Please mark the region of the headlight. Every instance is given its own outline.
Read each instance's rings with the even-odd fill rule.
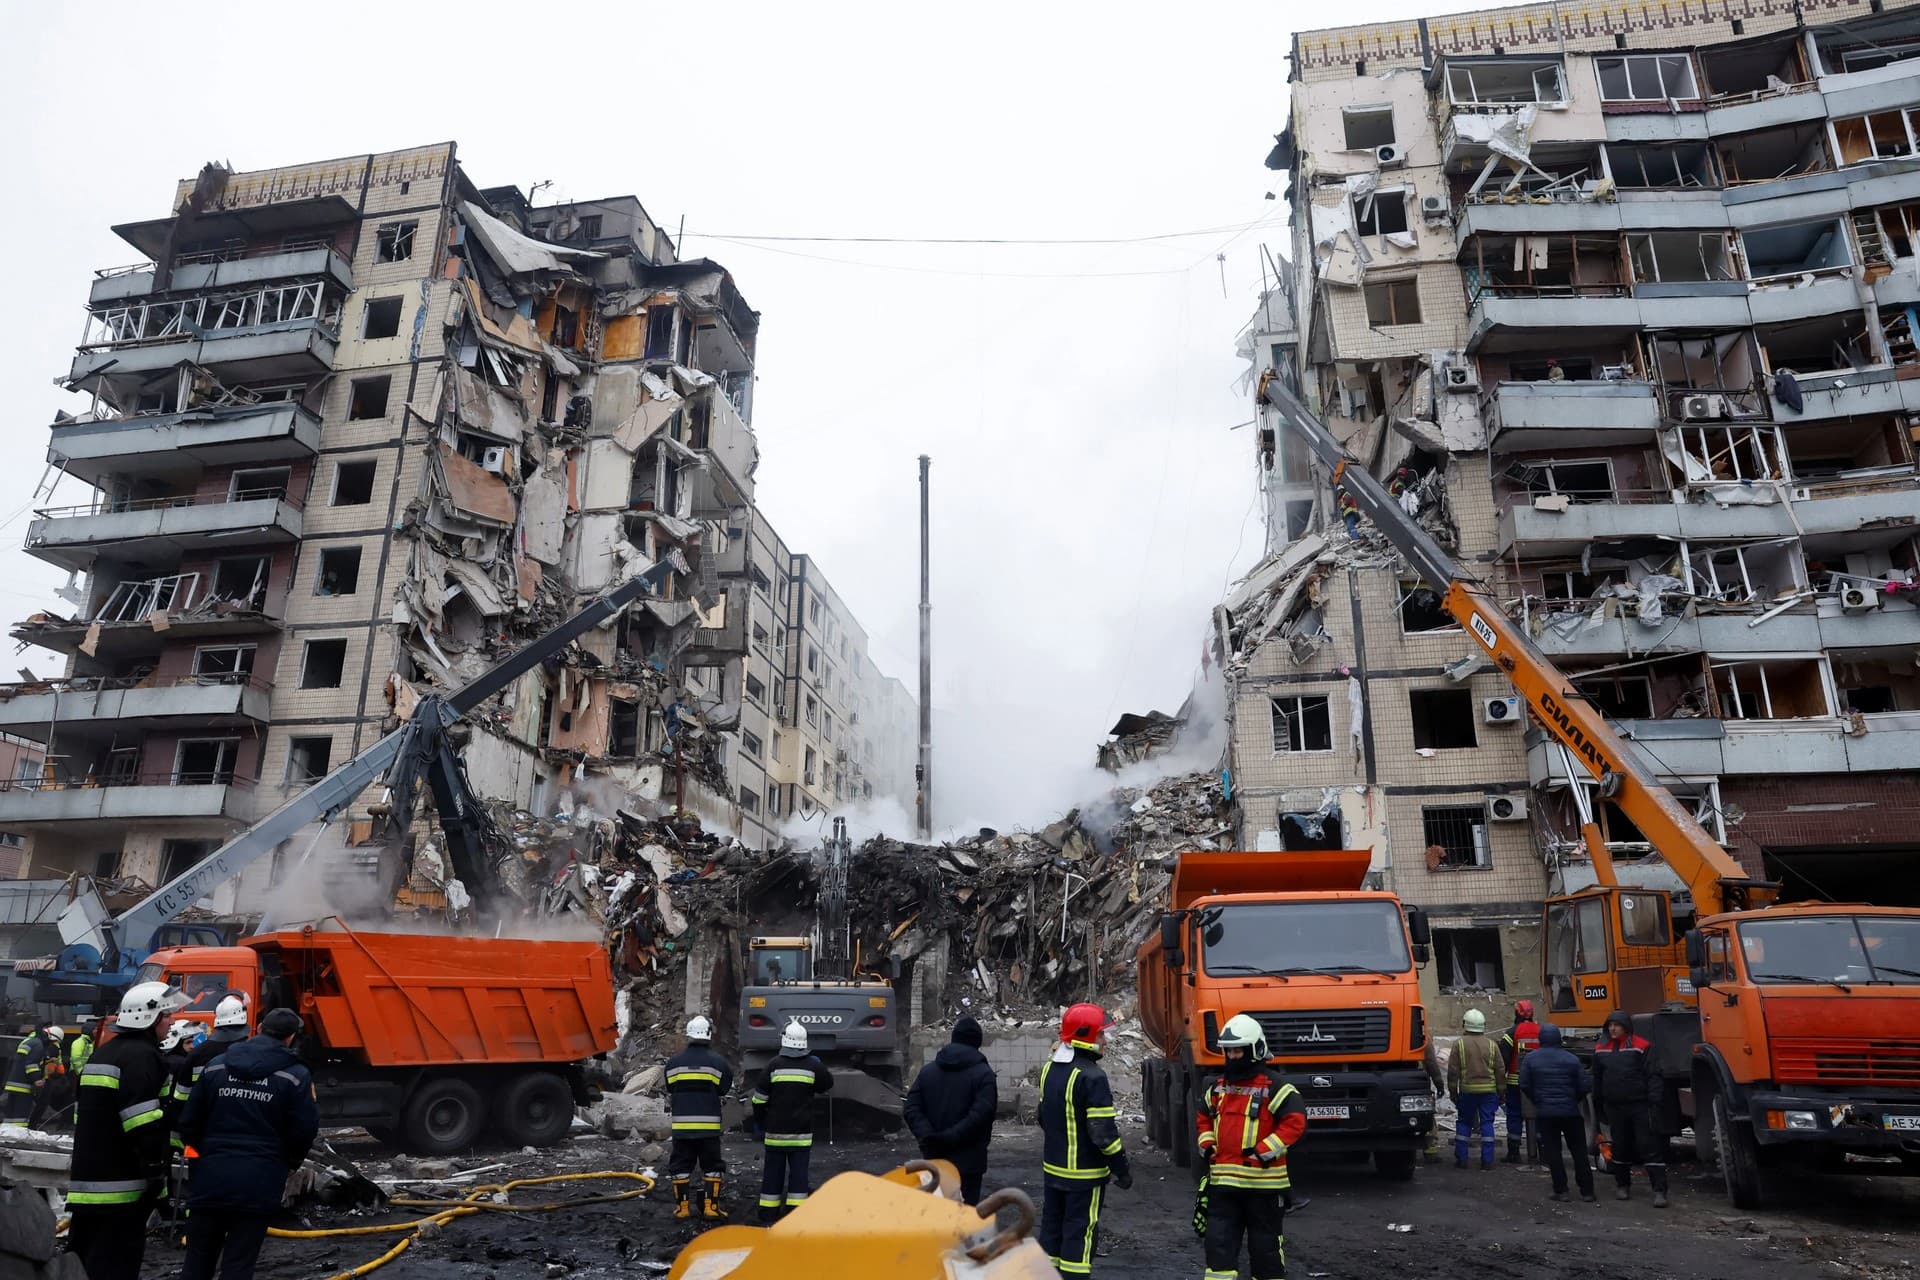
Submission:
[[[1416,1095],[1402,1095],[1399,1099],[1399,1108],[1402,1113],[1418,1112],[1422,1113],[1431,1112],[1434,1107],[1434,1101],[1431,1096],[1423,1094]]]
[[[1789,1111],[1785,1113],[1786,1127],[1791,1130],[1812,1130],[1818,1128],[1818,1124],[1815,1114],[1810,1111]]]

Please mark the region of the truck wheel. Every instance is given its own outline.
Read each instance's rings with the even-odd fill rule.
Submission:
[[[1733,1123],[1730,1110],[1723,1094],[1715,1089],[1710,1100],[1717,1160],[1722,1172],[1731,1204],[1742,1210],[1758,1208],[1764,1197],[1763,1177],[1757,1143],[1748,1129]]]
[[[575,1110],[571,1090],[560,1077],[546,1072],[531,1072],[515,1077],[500,1094],[496,1122],[500,1132],[511,1143],[518,1146],[550,1146],[564,1139],[570,1130]]]
[[[482,1130],[485,1114],[480,1094],[474,1086],[458,1078],[442,1077],[422,1082],[407,1104],[402,1121],[403,1146],[415,1154],[435,1156],[450,1155],[470,1148]]]
[[[1394,1181],[1412,1181],[1416,1166],[1416,1153],[1410,1150],[1374,1150],[1373,1159],[1376,1171],[1383,1178]]]
[[[1156,1063],[1149,1061],[1142,1066],[1143,1109],[1147,1122],[1147,1138],[1150,1145],[1162,1148],[1166,1146],[1166,1117],[1159,1084],[1159,1074]]]

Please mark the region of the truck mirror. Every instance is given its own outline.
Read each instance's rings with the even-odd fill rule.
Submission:
[[[1411,939],[1417,948],[1423,948],[1431,942],[1430,926],[1426,913],[1420,908],[1414,907],[1407,910],[1407,923]]]
[[[1160,918],[1159,927],[1163,961],[1169,968],[1178,969],[1184,961],[1181,921],[1178,915],[1171,913],[1164,913]]]
[[[1712,972],[1710,968],[1702,965],[1690,966],[1689,974],[1690,980],[1696,993],[1708,989],[1712,982]]]
[[[1685,959],[1690,967],[1698,968],[1706,965],[1706,950],[1704,937],[1700,930],[1687,930],[1684,936]],[[1696,979],[1696,986],[1702,985]]]
[[[1431,957],[1430,945],[1426,942],[1415,942],[1412,947],[1412,959],[1417,966],[1427,964]]]

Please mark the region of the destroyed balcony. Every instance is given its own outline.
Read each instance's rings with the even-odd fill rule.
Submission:
[[[1920,747],[1920,712],[1888,712],[1859,716],[1863,733],[1850,732],[1848,720],[1836,717],[1764,720],[1725,720],[1706,718],[1614,721],[1614,725],[1642,766],[1660,778],[1697,778],[1733,775],[1762,776],[1862,773],[1909,770]],[[1529,728],[1527,764],[1530,781],[1537,787],[1564,781],[1564,772],[1538,728]]]
[[[27,831],[46,824],[100,824],[103,829],[116,824],[208,820],[244,823],[254,820],[255,806],[251,780],[224,774],[201,774],[164,771],[109,779],[90,778],[82,782],[57,782],[39,779],[0,779],[0,825],[9,830]],[[81,832],[66,827],[76,838]]]
[[[1886,367],[1798,375],[1795,380],[1801,401],[1797,411],[1784,402],[1776,385],[1771,398],[1774,419],[1784,424],[1875,416],[1903,412],[1920,412],[1920,365],[1910,365],[1898,368]]]
[[[327,241],[316,241],[307,245],[280,246],[260,252],[208,253],[179,256],[173,260],[166,286],[156,290],[154,263],[98,270],[88,300],[94,308],[160,294],[174,294],[214,290],[227,291],[238,287],[305,278],[320,278],[332,281],[343,292],[353,289],[351,263]]]
[[[1705,281],[1688,283],[1651,283],[1583,286],[1560,294],[1489,288],[1478,291],[1470,305],[1467,350],[1508,349],[1541,341],[1550,334],[1582,345],[1644,329],[1739,329],[1751,324],[1746,285],[1739,281]]]
[[[1708,101],[1706,119],[1708,134],[1715,138],[1823,120],[1828,113],[1827,103],[1811,81],[1785,85],[1780,89],[1716,96]]]
[[[105,476],[197,471],[202,468],[310,457],[319,449],[320,423],[318,416],[290,401],[274,401],[219,408],[204,407],[181,412],[111,417],[69,419],[54,424],[47,458],[69,474],[96,486]]]
[[[751,589],[744,581],[736,580],[726,585],[713,610],[696,614],[696,621],[685,656],[686,663],[696,665],[719,663],[745,655],[749,648],[749,601]]]
[[[1844,594],[1837,593],[1819,598],[1816,622],[1820,647],[1831,650],[1868,649],[1891,650],[1906,656],[1920,651],[1920,608],[1904,599],[1887,596],[1868,585],[1862,590]]]
[[[1501,554],[1516,553],[1526,558],[1578,555],[1588,543],[1655,539],[1668,541],[1717,542],[1865,534],[1897,534],[1920,526],[1920,486],[1910,466],[1852,482],[1735,481],[1702,485],[1689,502],[1664,491],[1616,493],[1613,501],[1577,500],[1587,495],[1519,494],[1501,514],[1498,535]]]
[[[164,729],[259,728],[267,721],[271,686],[244,672],[222,676],[73,677],[68,679],[0,684],[0,729],[39,742],[79,728],[111,729],[115,734]]]
[[[236,291],[221,291],[161,301],[138,300],[104,306],[90,312],[88,326],[67,378],[70,389],[110,392],[117,401],[132,400],[144,382],[188,363],[204,367],[228,384],[301,381],[332,369],[344,292],[329,279],[311,279]]]
[[[86,569],[108,548],[116,558],[174,564],[186,553],[228,550],[236,547],[299,541],[303,529],[302,511],[282,487],[240,491],[209,498],[190,495],[103,503],[39,510],[29,527],[25,545],[31,555],[67,569]]]
[[[191,572],[106,583],[97,565],[92,586],[106,595],[94,610],[69,618],[42,612],[16,625],[13,634],[18,641],[73,656],[87,645],[87,656],[106,664],[150,660],[172,642],[254,634],[279,628],[285,593],[268,591],[269,559],[262,556],[223,559],[211,573]]]
[[[1660,404],[1651,382],[1623,380],[1505,381],[1496,385],[1486,399],[1484,415],[1495,451],[1548,449],[1570,445],[1582,448],[1650,440],[1661,422]]]

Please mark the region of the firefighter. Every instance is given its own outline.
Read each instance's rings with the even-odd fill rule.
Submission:
[[[1338,512],[1345,525],[1350,540],[1358,541],[1358,529],[1361,513],[1358,501],[1343,488],[1339,491]]]
[[[1123,1190],[1133,1186],[1130,1167],[1117,1126],[1117,1114],[1108,1080],[1100,1064],[1102,1038],[1112,1024],[1102,1007],[1085,1002],[1068,1008],[1060,1027],[1060,1042],[1041,1071],[1039,1117],[1043,1133],[1043,1207],[1038,1242],[1064,1276],[1090,1275],[1105,1187],[1110,1178]]]
[[[1526,1056],[1540,1045],[1540,1028],[1534,1017],[1534,1008],[1531,1000],[1516,1001],[1513,1026],[1501,1036],[1499,1042],[1506,1064],[1505,1113],[1507,1136],[1506,1164],[1518,1164],[1522,1157],[1522,1144],[1525,1130],[1524,1099],[1520,1086],[1521,1066]]]
[[[1306,1133],[1306,1110],[1297,1089],[1268,1064],[1269,1046],[1263,1029],[1254,1017],[1243,1013],[1230,1019],[1217,1038],[1226,1068],[1203,1092],[1197,1117],[1199,1148],[1208,1164],[1205,1280],[1237,1280],[1241,1240],[1245,1238],[1252,1280],[1278,1280],[1285,1276],[1284,1219],[1289,1185],[1288,1152]]]
[[[3,1127],[24,1129],[30,1127],[45,1085],[50,1064],[56,1068],[64,1061],[62,1051],[63,1031],[49,1024],[42,1024],[21,1040],[11,1063],[5,1087],[7,1105]]]
[[[71,1213],[68,1249],[79,1258],[90,1280],[137,1280],[145,1253],[147,1215],[166,1195],[169,1161],[167,1102],[170,1088],[159,1045],[174,1012],[186,1002],[178,990],[161,981],[136,983],[123,995],[115,1023],[115,1035],[96,1051],[79,1077],[68,1205]]]
[[[732,1072],[726,1061],[711,1049],[712,1023],[706,1016],[695,1016],[686,1024],[686,1046],[666,1063],[665,1078],[673,1119],[669,1168],[678,1219],[690,1219],[695,1213],[691,1191],[696,1165],[704,1176],[704,1195],[699,1213],[706,1219],[724,1219],[719,1204],[725,1169],[722,1147],[722,1101],[732,1086]]]
[[[783,1029],[779,1055],[761,1071],[752,1099],[755,1137],[765,1146],[763,1181],[758,1203],[760,1221],[771,1224],[806,1200],[810,1191],[809,1164],[813,1135],[813,1099],[833,1089],[832,1075],[820,1059],[810,1054],[807,1029],[795,1019]]]
[[[248,1006],[244,995],[232,992],[221,1000],[216,1009],[212,1032],[192,1048],[186,1060],[188,1089],[199,1080],[206,1067],[226,1053],[228,1049],[248,1038]]]

